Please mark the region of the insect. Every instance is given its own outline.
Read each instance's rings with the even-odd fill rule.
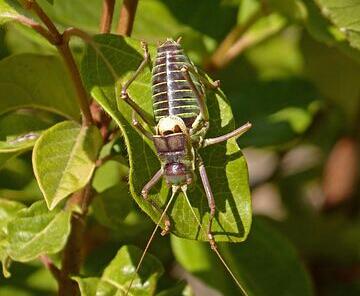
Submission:
[[[251,126],[250,122],[227,134],[212,138],[206,138],[206,134],[209,128],[209,115],[206,104],[206,88],[215,91],[219,88],[219,81],[212,82],[196,68],[185,54],[179,40],[168,39],[157,47],[157,53],[152,71],[152,94],[154,118],[150,118],[136,103],[128,94],[127,89],[151,60],[146,43],[142,43],[144,58],[141,64],[131,77],[123,86],[121,90],[121,99],[128,103],[132,108],[132,122],[135,128],[146,137],[153,141],[161,166],[152,178],[145,185],[141,193],[142,197],[148,202],[160,213],[165,226],[160,234],[164,235],[170,231],[171,227],[170,219],[166,214],[166,208],[163,212],[156,203],[148,198],[148,193],[163,177],[168,186],[172,188],[172,199],[176,192],[180,190],[186,194],[188,186],[194,182],[196,169],[198,170],[208,202],[210,213],[210,217],[206,233],[212,249],[219,255],[212,231],[212,225],[215,213],[215,201],[207,174],[204,162],[198,152],[201,148],[223,142],[231,138],[237,137],[245,133]],[[144,122],[156,132],[152,134],[138,121],[137,116],[141,117]]]

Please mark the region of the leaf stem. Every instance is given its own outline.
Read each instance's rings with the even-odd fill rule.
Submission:
[[[79,71],[69,47],[69,40],[64,40],[63,36],[58,30],[52,21],[38,4],[35,0],[27,0],[22,3],[26,9],[34,11],[42,21],[48,30],[46,34],[42,36],[52,36],[51,43],[55,45],[63,58],[66,65],[68,69],[73,82],[77,93],[77,97],[80,108],[83,115],[83,119],[84,123],[88,125],[93,122],[89,106],[89,102],[87,94],[81,79]]]
[[[124,0],[121,8],[117,31],[118,34],[126,36],[130,36],[132,32],[135,16],[136,11],[138,3],[138,0]]]
[[[38,257],[40,258],[39,259],[45,267],[45,268],[49,270],[53,276],[58,282],[59,284],[61,276],[60,270],[55,266],[55,265],[50,258],[46,255],[42,255]]]
[[[110,33],[114,10],[115,2],[115,0],[103,0],[102,12],[101,16],[100,27],[100,32],[103,33]]]

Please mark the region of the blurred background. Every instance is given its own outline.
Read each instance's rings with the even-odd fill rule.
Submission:
[[[360,0],[196,0],[139,0],[132,37],[154,43],[169,37],[175,38],[183,36],[182,43],[190,58],[214,79],[220,79],[222,88],[230,101],[237,125],[250,121],[254,127],[238,141],[248,161],[255,221],[248,241],[226,255],[231,264],[250,286],[255,286],[254,295],[360,295],[360,188],[359,184],[360,106]],[[132,242],[143,247],[153,225],[133,204],[133,211],[115,225],[106,221],[106,212],[91,211],[87,240],[88,255],[83,274],[97,274],[113,256],[121,242]],[[160,282],[160,287],[167,287],[178,277],[188,279],[198,295],[240,295],[224,271],[219,277],[215,258],[209,260],[208,267],[186,265],[194,259],[176,251],[176,239],[156,237],[151,250],[164,264],[169,272]],[[8,160],[0,153],[0,196],[28,203],[42,198],[31,168],[31,152]],[[94,34],[98,32],[101,0],[55,0],[53,6],[44,0],[38,1],[60,28],[75,26]],[[0,278],[0,295],[48,295],[54,292],[55,283],[47,272],[35,263],[30,265],[14,264],[12,268],[13,277],[7,280]],[[26,53],[57,55],[56,49],[34,32],[17,24],[10,23],[0,28],[0,56],[2,60],[12,55]],[[108,189],[120,179],[126,180],[127,168],[125,163],[110,161],[97,173],[94,183],[96,190],[110,196],[112,212],[121,211]],[[20,114],[5,114],[0,117],[0,137],[8,137],[9,115],[14,121],[19,116],[27,116],[31,126],[31,116],[25,111]],[[61,118],[39,111],[43,126],[49,126]],[[84,48],[84,43],[75,40],[71,46],[80,62]],[[210,255],[199,250],[197,261],[206,260]],[[117,1],[115,12],[118,13],[121,1]],[[6,75],[6,69],[2,68],[0,75]],[[215,278],[217,283],[206,284]]]

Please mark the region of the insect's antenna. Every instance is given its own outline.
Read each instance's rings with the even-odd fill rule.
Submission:
[[[247,292],[245,290],[228,265],[225,260],[220,253],[217,248],[215,248],[213,249],[224,266],[237,285],[245,296],[248,296]],[[183,194],[184,192],[185,198],[194,217],[197,222],[197,223],[201,229],[205,234],[207,237],[207,234],[205,230],[199,220],[193,208],[192,207],[189,199],[186,192],[186,187],[182,189]]]
[[[159,226],[165,215],[178,189],[173,187],[172,194],[169,200],[156,225],[150,237],[144,250],[138,263],[135,271],[128,288],[126,292],[125,296],[127,296],[130,290],[135,279],[135,277],[143,261],[153,239]]]

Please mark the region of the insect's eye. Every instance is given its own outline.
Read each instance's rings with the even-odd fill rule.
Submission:
[[[175,133],[180,133],[181,131],[181,129],[179,125],[175,125],[174,130]]]

